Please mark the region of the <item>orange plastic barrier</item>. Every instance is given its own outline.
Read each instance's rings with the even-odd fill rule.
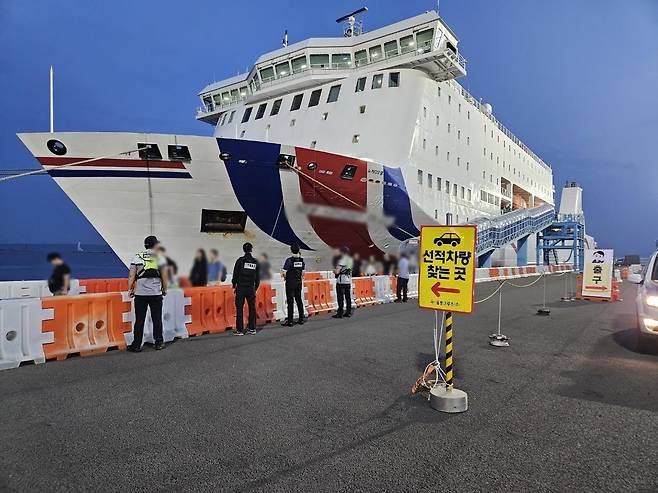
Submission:
[[[304,275],[304,281],[321,280],[322,278],[321,273],[319,272],[305,272]]]
[[[178,284],[181,289],[193,287],[188,277],[182,276],[180,276],[178,280]]]
[[[263,325],[273,321],[275,308],[273,301],[273,297],[276,293],[276,290],[272,288],[269,283],[261,283],[257,291],[256,296],[257,325]]]
[[[357,277],[353,278],[354,294],[357,306],[365,306],[375,304],[376,300],[374,292],[374,280],[370,277]]]
[[[128,290],[128,282],[127,278],[119,278],[115,279],[83,279],[79,281],[81,286],[85,286],[86,289],[85,294],[120,292]]]
[[[627,266],[623,266],[621,269],[621,278],[623,279],[627,279],[629,275],[629,267]]]
[[[330,300],[331,300],[331,281],[324,279],[317,279],[319,280],[305,281],[304,284],[306,288],[306,299],[308,303],[307,310],[309,315],[315,315],[332,311]]]
[[[53,309],[53,319],[42,321],[42,332],[54,332],[54,342],[43,345],[46,359],[53,359],[62,360],[73,354],[84,356],[105,352],[110,348],[126,349],[126,343],[123,334],[132,331],[131,323],[122,321],[124,313],[130,312],[131,307],[129,302],[123,302],[121,292],[109,293],[42,298],[42,308],[47,309]]]
[[[184,296],[190,298],[191,303],[185,307],[185,314],[191,316],[191,321],[185,325],[190,336],[197,336],[206,333],[218,333],[234,327],[235,310],[233,293],[231,286],[213,286],[211,287],[196,287],[184,289]],[[233,306],[233,310],[231,313],[231,306]]]

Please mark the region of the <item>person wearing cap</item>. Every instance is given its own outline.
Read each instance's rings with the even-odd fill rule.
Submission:
[[[302,288],[305,265],[304,261],[300,254],[300,250],[299,245],[293,244],[290,248],[292,255],[285,260],[282,271],[282,274],[285,280],[285,284],[287,303],[287,319],[283,326],[294,326],[294,304],[296,303],[298,310],[298,324],[304,324],[304,307],[302,297]]]
[[[350,317],[352,308],[351,303],[352,275],[353,261],[349,254],[350,252],[349,247],[342,247],[341,252],[342,256],[338,260],[334,270],[337,282],[336,287],[338,309],[333,318],[337,318]]]
[[[141,352],[143,333],[147,310],[150,310],[153,327],[154,349],[159,350],[164,349],[164,345],[162,321],[162,314],[163,296],[165,296],[168,283],[167,262],[165,258],[158,253],[159,240],[154,236],[147,236],[144,241],[145,250],[136,254],[131,263],[128,282],[129,293],[134,299],[135,320],[133,333],[134,337],[133,342],[126,348],[132,352]]]
[[[253,245],[248,242],[243,245],[244,255],[237,259],[233,270],[232,279],[232,284],[235,292],[236,312],[236,328],[233,332],[234,335],[241,336],[245,335],[243,320],[243,306],[246,299],[249,312],[248,321],[248,332],[252,335],[256,335],[256,290],[258,289],[260,281],[259,276],[259,263],[252,255]]]

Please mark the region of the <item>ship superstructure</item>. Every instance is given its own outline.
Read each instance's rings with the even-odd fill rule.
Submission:
[[[341,154],[400,167],[408,190],[414,201],[432,218],[441,222],[447,212],[452,212],[456,221],[465,222],[479,216],[496,215],[506,211],[553,203],[552,170],[493,116],[491,105],[480,103],[454,80],[466,74],[466,62],[457,50],[458,40],[452,31],[435,12],[429,12],[362,35],[331,38],[313,38],[261,55],[248,73],[206,86],[200,93],[203,106],[197,110],[197,119],[215,125],[215,137],[278,142]]]
[[[200,94],[203,105],[196,117],[215,126],[214,137],[133,133],[23,133],[19,137],[124,262],[128,263],[145,235],[157,234],[185,273],[196,248],[219,248],[222,258],[230,261],[240,255],[243,241],[253,241],[257,252],[268,252],[275,266],[288,254],[288,246],[297,242],[319,269],[330,265],[331,249],[345,245],[364,256],[396,253],[400,243],[418,235],[420,225],[443,221],[449,211],[455,222],[466,223],[482,217],[497,217],[509,211],[553,204],[552,170],[493,116],[491,106],[477,101],[454,80],[466,73],[464,58],[459,54],[457,37],[435,12],[429,12],[364,34],[349,15],[345,37],[312,38],[260,56],[249,72],[205,87]]]

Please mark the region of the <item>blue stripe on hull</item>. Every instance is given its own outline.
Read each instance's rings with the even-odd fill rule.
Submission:
[[[389,233],[397,239],[402,241],[412,237],[419,236],[420,232],[414,224],[411,208],[410,199],[407,192],[402,172],[399,168],[393,168],[384,166],[384,182],[396,184],[398,186],[384,185],[383,190],[383,207],[384,215],[394,219],[394,226],[388,227]]]
[[[145,171],[123,170],[87,170],[61,169],[49,169],[48,174],[53,177],[107,177],[130,178],[168,178],[189,179],[193,177],[188,173],[184,173],[164,171]]]
[[[302,249],[311,250],[294,232],[288,220],[283,199],[282,187],[277,163],[280,152],[280,145],[262,142],[217,138],[222,153],[227,153],[231,154],[231,159],[224,161],[235,195],[250,219],[264,232],[282,243],[290,245],[297,243]],[[239,164],[240,160],[247,160],[245,164]]]

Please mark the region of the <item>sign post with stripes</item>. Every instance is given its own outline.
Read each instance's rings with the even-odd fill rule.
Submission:
[[[468,407],[467,394],[453,387],[453,312],[462,313],[472,313],[474,304],[476,227],[471,225],[461,226],[452,226],[452,215],[448,213],[446,226],[422,226],[420,238],[419,261],[419,307],[444,311],[445,337],[445,349],[444,382],[434,386],[430,392],[430,406],[439,411],[453,413],[466,411]]]

